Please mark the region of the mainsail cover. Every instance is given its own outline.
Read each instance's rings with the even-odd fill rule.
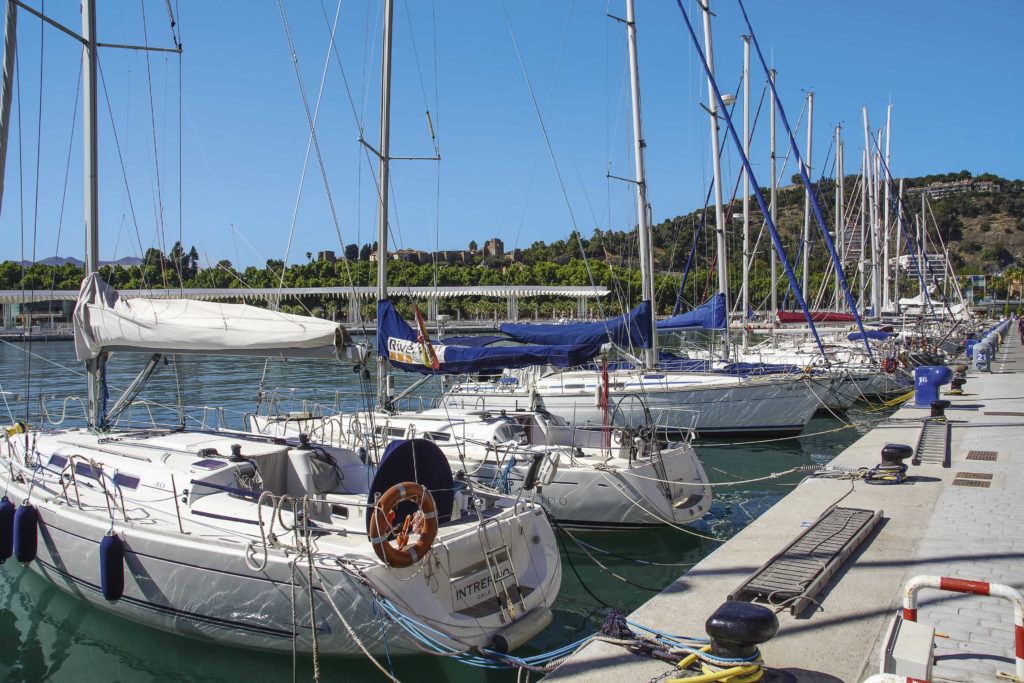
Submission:
[[[726,309],[726,296],[719,292],[710,299],[693,310],[671,317],[656,324],[658,330],[668,330],[702,328],[707,329],[724,329],[726,325],[727,314]]]
[[[854,322],[856,319],[854,315],[845,313],[822,311],[815,311],[811,313],[812,322]],[[786,324],[807,322],[806,315],[801,311],[785,311],[779,310],[777,314],[780,323]]]
[[[571,367],[581,364],[599,353],[603,349],[600,343],[564,345],[496,346],[481,348],[447,345],[442,342],[420,341],[417,334],[398,313],[390,301],[380,301],[378,305],[378,333],[377,337],[378,353],[400,369],[425,374],[455,374],[534,365],[553,365],[559,367]],[[438,369],[423,361],[423,343],[429,343],[438,362]]]
[[[303,316],[282,313],[248,305],[177,299],[124,298],[94,272],[83,281],[73,319],[76,356],[81,361],[93,359],[106,351],[130,351],[208,355],[358,359],[359,351],[345,329],[334,322]]]
[[[650,348],[652,316],[650,302],[646,301],[625,315],[603,321],[562,324],[538,324],[506,323],[499,326],[502,332],[521,342],[537,344],[604,344],[610,342],[622,347]]]

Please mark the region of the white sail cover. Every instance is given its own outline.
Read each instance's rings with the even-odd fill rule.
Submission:
[[[247,356],[325,358],[362,360],[361,348],[354,345],[346,330],[336,323],[311,317],[288,314],[247,305],[177,299],[124,298],[94,272],[83,281],[74,313],[74,332],[76,355],[79,361],[93,359],[106,351],[128,351],[211,355],[242,355]]]

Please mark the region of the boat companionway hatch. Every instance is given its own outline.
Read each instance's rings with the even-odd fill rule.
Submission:
[[[832,506],[790,544],[757,570],[739,587],[727,597],[731,600],[762,600],[772,605],[788,609],[794,616],[800,614],[847,559],[860,545],[878,524],[883,512]]]
[[[950,468],[950,432],[951,426],[948,420],[944,419],[929,418],[924,421],[913,459],[911,461],[913,465],[920,465],[922,462],[940,464],[945,468]]]

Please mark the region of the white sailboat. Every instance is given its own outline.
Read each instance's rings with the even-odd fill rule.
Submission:
[[[664,443],[665,434],[650,423],[651,414],[632,410],[632,402],[621,403],[631,409],[617,421],[615,412],[606,402],[593,430],[580,430],[552,411],[523,406],[456,405],[450,401],[432,411],[398,410],[388,389],[387,375],[389,363],[428,374],[451,372],[446,368],[459,354],[459,350],[432,344],[402,321],[387,298],[386,258],[378,258],[378,409],[344,416],[313,405],[296,413],[283,413],[268,401],[266,412],[248,416],[248,429],[257,434],[295,437],[304,432],[313,442],[375,453],[395,440],[421,436],[438,446],[461,476],[480,485],[491,485],[506,493],[522,494],[540,471],[546,473],[543,489],[538,494],[547,511],[563,524],[579,528],[626,529],[689,523],[701,518],[711,506],[711,492],[706,474],[687,436],[679,437],[683,422],[673,421],[674,441]],[[388,220],[390,71],[385,72],[382,90],[378,218],[378,254],[387,254]],[[595,343],[587,353],[580,345],[548,348],[553,356],[585,359],[595,354],[600,345]],[[497,351],[509,354],[504,365],[517,364],[513,356],[532,352],[528,349]],[[592,386],[587,399],[593,404],[594,390]],[[536,357],[548,357],[541,348]],[[694,413],[683,411],[690,422]],[[426,367],[416,359],[427,359]]]
[[[161,299],[122,298],[95,274],[98,255],[95,106],[96,29],[94,4],[85,0],[82,13],[85,54],[87,217],[87,271],[74,316],[76,353],[89,372],[88,426],[44,429],[15,424],[0,444],[0,562],[12,556],[55,586],[126,619],[170,632],[236,646],[329,655],[422,652],[416,635],[429,628],[436,645],[451,650],[512,649],[548,625],[562,575],[552,527],[542,509],[524,497],[513,499],[454,481],[440,449],[423,439],[397,442],[380,461],[368,461],[363,453],[229,431],[132,424],[127,406],[166,353],[366,359],[338,324],[241,305]],[[106,408],[105,366],[111,351],[147,352],[152,359],[122,400]]]
[[[790,434],[802,432],[820,404],[806,377],[778,374],[758,376],[682,371],[657,362],[657,329],[653,313],[642,324],[643,361],[609,372],[605,390],[609,404],[635,422],[653,414],[657,422],[683,431],[693,427],[699,435],[730,434]],[[602,389],[603,379],[601,370],[561,370],[538,366],[528,370],[507,370],[498,381],[470,381],[456,383],[443,398],[442,405],[452,410],[481,405],[491,412],[525,406],[545,410],[577,425],[593,427],[607,418],[591,398]],[[650,306],[654,300],[653,278],[644,163],[644,152],[636,46],[636,29],[632,2],[628,0],[626,22],[629,44],[633,123],[642,299]],[[719,157],[714,153],[720,295],[727,297],[725,237]],[[711,150],[718,150],[718,120],[712,103],[711,128]],[[710,56],[710,19],[705,6],[705,42]],[[536,341],[527,336],[526,325],[517,325],[521,341]],[[564,329],[566,340],[579,333],[579,326]],[[559,329],[550,327],[538,334],[558,333]],[[698,415],[694,425],[691,420],[692,413]]]

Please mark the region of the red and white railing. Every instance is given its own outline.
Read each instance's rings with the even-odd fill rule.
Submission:
[[[911,579],[904,587],[903,606],[903,618],[907,621],[917,621],[917,593],[923,588],[933,588],[946,591],[985,596],[992,596],[1004,598],[1014,603],[1016,677],[1020,680],[1024,680],[1024,596],[1016,589],[1007,585],[928,575],[920,575]]]

